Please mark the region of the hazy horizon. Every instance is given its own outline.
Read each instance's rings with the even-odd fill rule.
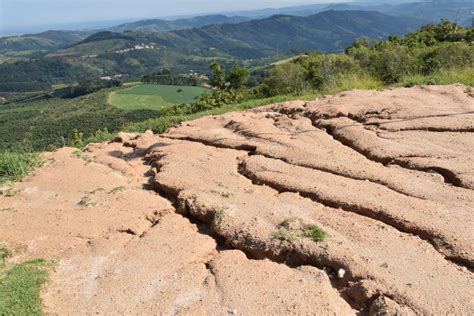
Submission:
[[[109,26],[107,22],[125,22],[139,19],[195,15],[234,11],[240,11],[324,3],[351,2],[350,0],[261,0],[257,2],[250,0],[241,0],[237,3],[218,0],[205,0],[201,1],[183,0],[138,0],[134,1],[114,0],[0,0],[0,34],[29,32],[34,31],[41,31],[51,28],[75,28],[104,27]]]

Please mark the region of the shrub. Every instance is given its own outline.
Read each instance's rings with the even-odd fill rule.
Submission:
[[[334,85],[337,77],[343,75],[359,73],[361,69],[357,62],[350,56],[343,54],[338,55],[334,54],[325,55],[321,54],[311,54],[306,58],[302,58],[296,61],[299,64],[305,68],[307,72],[306,75],[306,79],[313,88],[320,90],[326,85]]]
[[[109,132],[107,128],[102,129],[98,130],[86,139],[83,142],[84,146],[90,143],[99,143],[108,141],[112,140],[115,136],[115,133],[113,133]]]
[[[309,84],[307,80],[307,71],[301,64],[290,62],[275,66],[270,72],[268,77],[267,77],[259,88],[262,95],[269,97],[278,95],[297,94],[301,94],[309,89]]]
[[[236,90],[218,90],[210,94],[203,94],[195,103],[187,104],[175,105],[171,107],[166,109],[160,113],[162,116],[185,115],[192,114],[221,107],[225,105],[233,104],[241,102],[246,99],[246,93]]]
[[[249,78],[249,70],[246,68],[242,67],[238,65],[234,65],[231,70],[229,74],[227,76],[226,80],[228,83],[228,89],[239,89],[243,87],[247,82]]]
[[[84,134],[76,129],[74,129],[72,133],[71,145],[74,147],[81,149],[85,146],[84,138]]]

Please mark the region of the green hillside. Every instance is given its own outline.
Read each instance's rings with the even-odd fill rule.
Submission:
[[[48,31],[39,34],[16,36],[6,37],[0,38],[0,63],[8,61],[12,61],[21,60],[27,58],[35,58],[40,57],[44,54],[51,51],[61,49],[69,46],[82,40],[93,33],[92,32],[86,31],[81,32],[71,31]]]
[[[44,150],[51,146],[59,147],[71,143],[71,138],[74,130],[79,130],[87,136],[91,136],[100,130],[118,131],[129,122],[138,122],[158,116],[158,112],[149,110],[142,110],[128,111],[119,109],[107,103],[108,94],[114,90],[103,90],[86,96],[71,99],[51,98],[43,98],[27,102],[0,106],[0,134],[4,136],[0,137],[0,151],[11,150]]]

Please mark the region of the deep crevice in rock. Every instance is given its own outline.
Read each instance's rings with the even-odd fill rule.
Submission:
[[[351,283],[361,281],[356,278],[345,279],[342,283],[342,280],[337,278],[337,271],[342,264],[332,265],[320,262],[316,262],[310,258],[306,257],[299,253],[290,245],[288,245],[276,253],[272,249],[265,252],[255,251],[255,249],[250,249],[246,247],[240,242],[236,244],[235,240],[230,239],[222,235],[217,231],[215,221],[216,213],[204,220],[193,216],[189,210],[188,201],[179,197],[179,192],[164,188],[155,182],[153,186],[148,186],[148,189],[153,190],[162,197],[170,201],[175,209],[177,214],[181,215],[197,226],[199,233],[206,235],[212,238],[216,241],[217,251],[232,250],[239,250],[243,252],[249,260],[263,260],[267,259],[273,262],[286,265],[293,269],[306,265],[313,266],[326,272],[330,277],[330,281],[333,287],[337,289],[343,299],[353,308],[357,310],[362,311],[361,314],[370,307],[370,301],[360,302],[354,301],[351,296],[344,293]],[[205,267],[212,273],[209,261]]]
[[[220,234],[216,226],[216,213],[209,216],[198,217],[194,216],[189,208],[188,199],[180,197],[180,192],[170,188],[163,187],[156,182],[153,187],[154,191],[171,202],[175,208],[177,213],[180,214],[198,227],[199,232],[213,238],[216,242],[218,251],[229,250],[239,250],[243,252],[249,260],[269,260],[276,263],[285,265],[293,269],[305,266],[312,266],[324,271],[328,274],[331,285],[339,292],[341,297],[354,309],[357,310],[359,315],[366,315],[371,307],[376,298],[374,297],[364,297],[355,285],[365,280],[371,280],[352,276],[350,272],[350,268],[343,263],[323,256],[318,256],[318,258],[301,253],[292,242],[283,242],[277,249],[268,248],[269,244],[264,244],[256,248],[252,246],[255,243],[259,243],[259,241],[253,240],[251,235],[246,236],[245,241],[233,239],[228,236]],[[338,278],[337,271],[342,268],[348,272],[344,278]],[[386,293],[380,290],[378,294],[388,297],[394,297],[390,293]],[[400,304],[405,305],[403,298],[399,298],[400,302],[393,298],[394,301]],[[206,269],[210,269],[209,261],[206,265]]]
[[[339,176],[354,180],[370,181],[370,182],[385,186],[389,189],[406,196],[423,199],[424,198],[419,196],[410,194],[405,191],[399,190],[393,186],[389,186],[389,184],[383,181],[376,181],[375,179],[369,180],[364,177],[360,177],[350,176],[343,172],[338,172],[335,170],[328,168],[321,167],[317,167],[311,164],[303,163],[296,163],[284,157],[279,157],[273,156],[269,154],[260,152],[255,146],[245,145],[233,147],[222,144],[217,144],[213,142],[194,138],[190,137],[171,137],[164,135],[162,135],[163,138],[167,138],[175,140],[181,140],[199,143],[206,146],[223,149],[230,149],[234,150],[247,151],[249,155],[260,155],[267,158],[280,160],[288,164],[295,166],[307,168],[319,171],[324,172],[337,176]]]
[[[277,191],[281,194],[287,192],[299,194],[302,197],[331,208],[340,209],[344,211],[354,213],[383,223],[393,228],[402,233],[411,234],[417,236],[428,243],[447,260],[452,263],[471,270],[472,271],[474,267],[472,262],[464,258],[444,253],[437,241],[444,243],[442,240],[442,236],[437,236],[433,235],[428,231],[409,226],[403,221],[392,217],[388,214],[384,214],[378,211],[353,204],[339,202],[324,198],[312,192],[304,192],[284,187],[276,182],[268,181],[263,181],[257,178],[246,170],[244,163],[241,163],[237,171],[243,176],[252,181],[253,185],[266,185]]]
[[[443,177],[445,183],[448,184],[465,189],[471,189],[463,185],[462,180],[458,178],[455,174],[448,170],[443,168],[437,167],[422,168],[414,166],[408,163],[396,158],[384,158],[374,155],[370,152],[359,147],[354,145],[353,141],[335,133],[338,128],[336,127],[326,125],[322,126],[318,126],[316,122],[312,122],[317,127],[326,130],[327,133],[333,137],[333,139],[339,142],[343,145],[357,152],[373,162],[380,163],[386,166],[390,164],[394,164],[406,169],[411,170],[425,172],[434,172],[438,174]],[[398,157],[401,158],[411,158],[409,157]]]

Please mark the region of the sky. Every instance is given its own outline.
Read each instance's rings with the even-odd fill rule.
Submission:
[[[237,0],[0,0],[0,30],[30,28],[36,26],[66,25],[80,22],[130,20],[144,18],[150,18],[220,12],[224,11],[247,10],[271,7],[279,7],[327,2],[338,2],[336,0]]]

